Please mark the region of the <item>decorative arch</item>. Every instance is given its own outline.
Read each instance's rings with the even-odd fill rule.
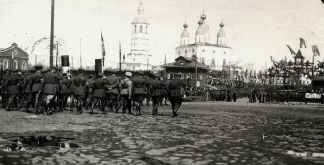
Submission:
[[[134,31],[136,34],[136,25],[134,25]]]
[[[140,26],[140,33],[144,32],[143,31],[143,28],[141,24]]]
[[[18,64],[17,60],[14,60],[13,63],[13,67],[14,69],[18,69]]]
[[[8,60],[6,59],[4,59],[3,64],[3,69],[8,69],[9,65],[8,67]]]
[[[27,70],[27,65],[26,61],[23,61],[21,67],[22,65],[22,70]]]

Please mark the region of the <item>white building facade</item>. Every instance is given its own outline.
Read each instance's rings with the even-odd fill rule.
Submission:
[[[134,19],[132,23],[131,44],[131,52],[128,54],[126,56],[122,63],[122,69],[131,70],[150,70],[152,69],[152,65],[150,65],[150,61],[151,55],[149,55],[149,22],[145,16],[144,15],[144,9],[142,1],[141,0],[138,10],[138,16]]]
[[[188,26],[186,23],[183,25],[184,29],[181,35],[180,42],[180,46],[175,48],[175,58],[182,56],[192,58],[195,54],[197,57],[197,61],[198,61],[206,65],[213,70],[222,70],[223,65],[229,63],[231,59],[231,48],[226,45],[226,35],[224,29],[223,30],[224,25],[222,21],[220,25],[220,29],[217,35],[217,40],[214,42],[210,41],[209,28],[206,21],[206,14],[202,14],[198,23],[198,27],[195,34],[195,43],[190,44],[190,36],[187,30]]]

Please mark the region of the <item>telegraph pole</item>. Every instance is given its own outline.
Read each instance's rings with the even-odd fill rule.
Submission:
[[[54,1],[56,0],[51,0],[51,27],[50,42],[50,67],[54,66],[53,65],[53,49],[54,45],[53,47],[54,30],[54,6],[55,2]]]

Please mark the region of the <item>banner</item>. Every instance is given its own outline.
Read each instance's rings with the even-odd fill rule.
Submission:
[[[321,94],[317,93],[305,93],[305,98],[310,99],[321,99]]]

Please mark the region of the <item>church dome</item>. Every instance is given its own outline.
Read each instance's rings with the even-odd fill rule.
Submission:
[[[144,24],[149,24],[148,19],[143,15],[139,15],[135,18],[134,19],[132,23],[133,24],[141,23]]]
[[[202,21],[204,21],[206,18],[206,16],[207,15],[203,14],[201,16]]]
[[[184,37],[189,37],[189,34],[186,28],[185,28],[181,34],[181,38]]]
[[[186,23],[182,26],[185,28],[189,27],[188,26]]]
[[[197,36],[198,35],[205,35],[205,28],[201,25],[200,24],[196,31],[195,35]]]
[[[226,34],[224,30],[223,29],[224,26],[223,21],[222,21],[219,26],[221,27],[217,35],[217,38],[222,37],[226,37]]]

